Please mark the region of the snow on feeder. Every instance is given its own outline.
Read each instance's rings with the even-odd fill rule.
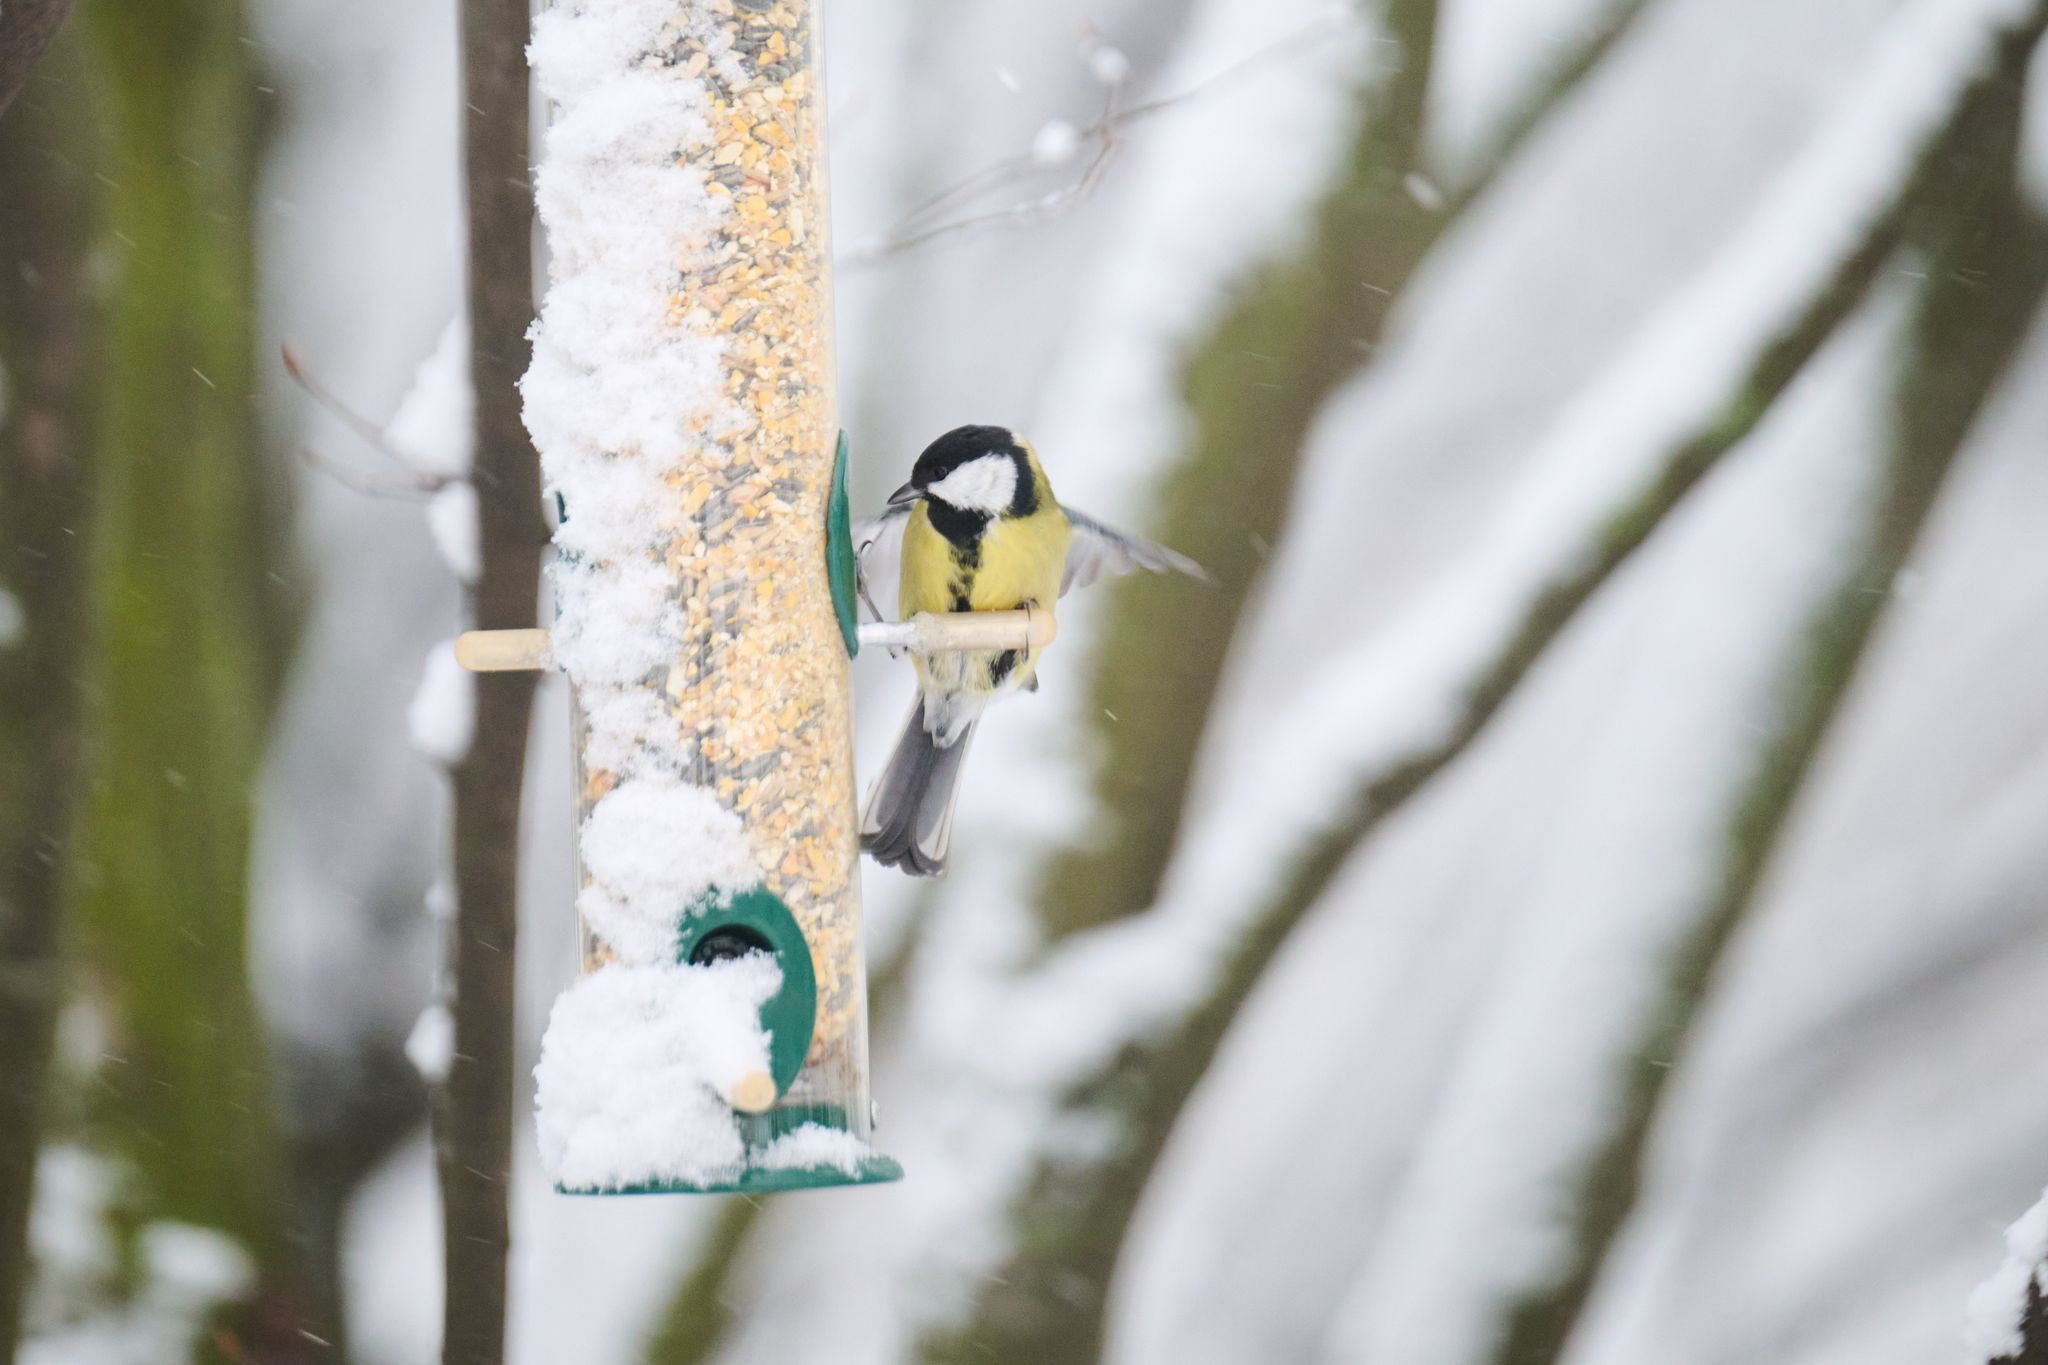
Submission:
[[[461,654],[474,667],[561,666],[573,685],[583,975],[555,1006],[537,1072],[542,1156],[558,1187],[568,1192],[759,1191],[896,1180],[901,1169],[872,1150],[848,661],[856,642],[834,398],[820,47],[815,0],[561,0],[536,18],[530,57],[553,112],[535,188],[551,256],[550,281],[524,386],[527,421],[558,504],[555,628],[466,637]],[[828,570],[828,520],[839,568]]]

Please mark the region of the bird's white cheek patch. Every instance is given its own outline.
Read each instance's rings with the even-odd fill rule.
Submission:
[[[1014,499],[1018,478],[1017,464],[1006,455],[988,454],[962,465],[944,478],[929,486],[928,492],[955,507],[970,510],[998,513],[1009,507]]]

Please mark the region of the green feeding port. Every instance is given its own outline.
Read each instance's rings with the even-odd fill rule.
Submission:
[[[723,902],[713,892],[686,914],[678,960],[695,966],[765,952],[775,957],[783,977],[779,989],[760,1009],[760,1023],[770,1038],[770,1073],[779,1102],[761,1114],[734,1113],[750,1162],[777,1140],[813,1124],[858,1136],[863,1133],[841,1104],[781,1102],[802,1073],[815,1030],[818,996],[811,950],[796,919],[781,899],[761,888],[752,888]],[[869,1151],[856,1162],[809,1165],[746,1165],[730,1180],[709,1182],[655,1181],[614,1188],[557,1187],[559,1193],[579,1195],[632,1195],[678,1193],[766,1193],[892,1182],[902,1178],[902,1167],[891,1158]]]
[[[857,606],[857,565],[852,540],[850,502],[847,487],[850,444],[845,431],[838,434],[830,492],[828,497],[826,535],[828,578],[833,607],[849,657],[856,656],[859,648]]]
[[[782,973],[782,986],[760,1011],[760,1024],[770,1035],[770,1071],[778,1098],[787,1092],[801,1070],[813,1038],[817,1003],[816,980],[809,947],[794,917],[778,896],[756,887],[735,896],[721,907],[712,896],[686,917],[679,960],[696,966],[764,951],[775,957]]]

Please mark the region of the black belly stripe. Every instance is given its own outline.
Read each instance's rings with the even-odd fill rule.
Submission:
[[[936,499],[927,499],[925,505],[931,524],[948,542],[952,564],[948,585],[952,612],[972,611],[972,585],[980,564],[984,534],[993,519],[988,514],[964,511]]]
[[[937,532],[954,546],[956,555],[969,565],[978,565],[982,538],[993,517],[988,513],[957,508],[937,498],[927,498],[924,503],[930,523]]]

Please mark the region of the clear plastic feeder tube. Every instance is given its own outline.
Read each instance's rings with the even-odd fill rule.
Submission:
[[[776,1132],[813,1118],[867,1137],[870,1115],[848,656],[829,591],[825,530],[836,443],[824,116],[818,6],[810,0],[702,0],[677,6],[677,19],[648,60],[702,84],[709,135],[679,149],[681,161],[700,171],[722,211],[710,236],[681,251],[668,317],[681,330],[716,339],[722,350],[723,399],[699,433],[704,454],[670,480],[665,560],[681,615],[681,641],[669,666],[645,682],[677,729],[684,781],[708,791],[741,820],[765,888],[787,905],[808,941],[818,986],[815,1028],[803,1070],[769,1116]],[[574,733],[579,826],[618,778],[586,762],[586,721],[579,708]],[[583,969],[595,970],[612,954],[587,923],[583,930]]]

